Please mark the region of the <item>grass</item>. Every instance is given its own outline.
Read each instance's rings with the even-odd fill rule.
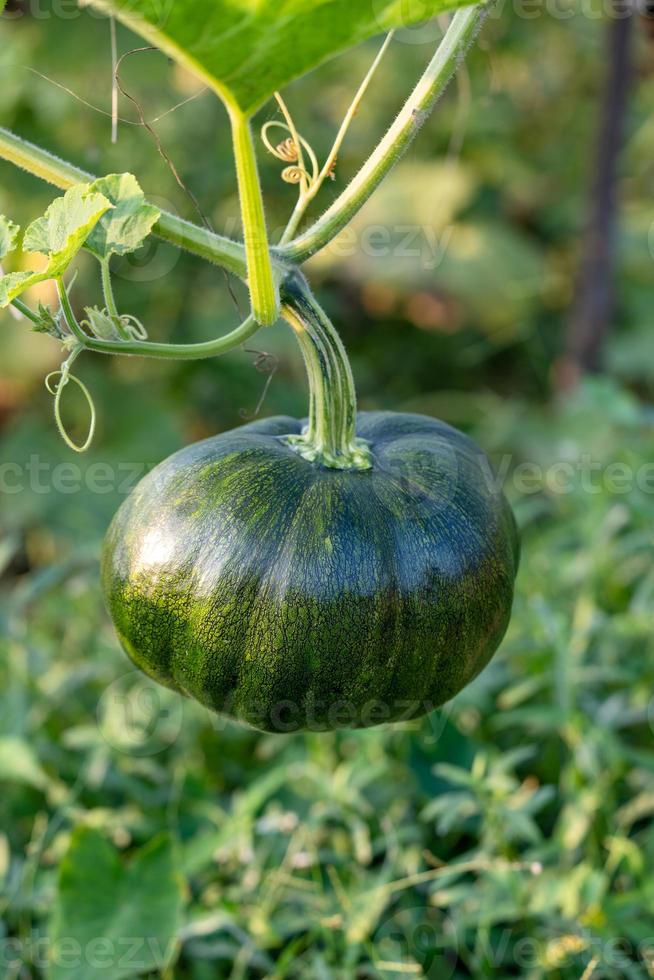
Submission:
[[[175,921],[175,965],[148,975],[181,978],[340,978],[587,977],[645,978],[654,975],[654,749],[654,642],[652,631],[654,481],[645,479],[654,444],[651,418],[629,394],[599,378],[558,408],[526,411],[518,404],[465,400],[480,439],[497,454],[512,453],[507,485],[523,529],[523,554],[514,619],[500,652],[479,679],[443,710],[405,726],[331,735],[265,736],[223,722],[134,674],[117,646],[98,594],[95,546],[74,547],[65,558],[21,571],[8,553],[3,586],[0,698],[0,895],[6,978],[45,976],[42,958],[68,886],[59,870],[76,828],[93,827],[126,857],[163,832],[173,838],[175,870],[183,882],[182,911]],[[540,466],[544,483],[525,481],[524,461]],[[138,975],[87,967],[86,977]],[[66,925],[74,937],[85,923],[72,919]]]

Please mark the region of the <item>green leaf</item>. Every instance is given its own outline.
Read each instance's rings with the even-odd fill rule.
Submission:
[[[16,248],[17,241],[20,230],[19,226],[4,216],[0,214],[0,261],[10,252]]]
[[[19,296],[29,287],[48,278],[45,274],[22,272],[13,272],[0,277],[0,309],[7,307],[11,302]]]
[[[54,200],[43,216],[31,223],[26,230],[23,243],[24,251],[39,252],[50,257],[49,269],[52,275],[58,275],[64,272],[72,259],[80,249],[100,218],[113,206],[109,200],[101,194],[91,191],[88,184],[80,184],[71,188],[61,197]]]
[[[153,226],[160,217],[160,211],[155,207],[146,203],[144,195],[135,177],[131,173],[109,175],[98,180],[89,186],[91,190],[100,194],[111,202],[113,208],[102,216],[89,236],[85,247],[101,258],[108,258],[112,255],[124,255],[137,249],[149,235]]]
[[[247,115],[253,114],[275,91],[334,55],[368,38],[396,27],[408,27],[450,9],[468,5],[464,0],[384,0],[362,3],[355,0],[241,0],[176,0],[168,4],[157,0],[90,0],[91,5],[117,18],[216,90],[228,105],[237,107]]]
[[[35,332],[48,334],[60,340],[64,339],[65,333],[62,329],[60,321],[61,312],[57,315],[53,314],[52,310],[40,301],[38,302],[37,313],[39,319],[38,323],[33,323],[32,328]]]
[[[99,193],[91,191],[88,184],[80,184],[71,188],[61,197],[54,200],[43,216],[31,223],[26,230],[22,246],[26,251],[43,253],[48,259],[45,269],[39,272],[14,272],[0,278],[0,308],[6,307],[24,291],[37,283],[63,275],[71,261],[79,251],[100,218],[113,206],[109,200]]]
[[[170,962],[175,951],[175,937],[180,924],[182,901],[182,883],[176,867],[172,842],[168,835],[161,835],[149,843],[126,865],[115,849],[98,830],[82,827],[75,831],[67,854],[61,863],[57,891],[50,928],[50,961],[47,980],[119,980],[153,971],[162,971]]]

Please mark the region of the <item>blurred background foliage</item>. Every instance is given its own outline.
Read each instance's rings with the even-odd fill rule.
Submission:
[[[298,350],[283,324],[257,335],[246,350],[207,362],[173,364],[85,355],[79,367],[97,402],[100,426],[91,452],[74,459],[57,436],[42,378],[60,362],[57,345],[3,314],[0,378],[0,432],[4,481],[0,515],[0,977],[44,976],[42,937],[88,936],[93,909],[75,891],[74,868],[94,869],[98,893],[108,888],[137,935],[149,935],[145,910],[155,901],[161,942],[174,941],[175,967],[50,968],[50,977],[172,976],[185,978],[550,977],[654,977],[654,641],[652,637],[654,489],[652,278],[654,255],[654,46],[640,20],[619,185],[621,207],[616,259],[617,303],[604,353],[604,371],[564,393],[557,388],[557,367],[566,343],[591,199],[601,95],[606,66],[606,22],[596,6],[563,3],[553,13],[536,4],[520,17],[506,5],[492,16],[463,72],[403,163],[342,239],[313,260],[308,271],[351,352],[362,408],[421,411],[471,431],[499,465],[525,536],[515,615],[506,641],[488,670],[450,705],[417,724],[338,735],[264,736],[227,724],[136,677],[118,647],[99,597],[97,560],[102,534],[123,495],[144,470],[191,440],[236,426],[255,413],[303,415],[307,394]],[[0,119],[5,126],[96,173],[131,170],[153,201],[193,219],[199,217],[143,127],[122,123],[114,146],[108,110],[112,80],[108,23],[67,4],[13,4],[0,25]],[[221,106],[157,53],[143,52],[124,61],[121,75],[216,230],[235,234],[237,208],[226,121]],[[140,317],[157,339],[199,340],[230,329],[246,296],[218,271],[155,241],[115,270],[120,307]],[[432,27],[399,35],[351,132],[321,203],[334,197],[384,130],[429,54],[438,32]],[[298,124],[322,158],[375,48],[373,43],[325,66],[286,92]],[[52,200],[52,189],[1,163],[0,209],[25,224]],[[279,229],[293,204],[293,189],[280,182],[278,162],[261,154],[270,225]],[[82,260],[74,294],[78,307],[98,301],[91,263]],[[84,406],[71,392],[67,410],[75,433],[85,428]],[[129,873],[111,848],[138,855]],[[121,98],[120,115],[136,121],[134,106]],[[121,53],[138,42],[119,29]]]

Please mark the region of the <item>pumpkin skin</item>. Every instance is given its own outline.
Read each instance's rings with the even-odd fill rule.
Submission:
[[[323,730],[366,726],[420,716],[447,701],[479,673],[497,649],[509,622],[519,551],[518,535],[510,506],[494,482],[486,457],[468,437],[439,421],[415,414],[359,413],[356,434],[368,442],[374,459],[371,470],[337,470],[307,461],[282,440],[302,431],[302,422],[282,416],[261,421],[189,446],[163,462],[140,482],[118,511],[107,534],[101,562],[105,599],[122,645],[135,664],[153,678],[217,711],[265,731]]]

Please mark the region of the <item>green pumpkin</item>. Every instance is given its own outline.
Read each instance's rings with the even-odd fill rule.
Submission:
[[[419,415],[361,412],[357,418],[357,446],[367,446],[367,468],[337,469],[298,451],[303,426],[296,420],[278,417],[248,425],[183,449],[151,471],[122,505],[107,535],[102,564],[103,584],[109,609],[125,652],[149,676],[213,709],[268,732],[359,727],[418,716],[446,702],[483,669],[498,646],[509,622],[519,549],[514,518],[481,450],[465,435],[439,421]]]

